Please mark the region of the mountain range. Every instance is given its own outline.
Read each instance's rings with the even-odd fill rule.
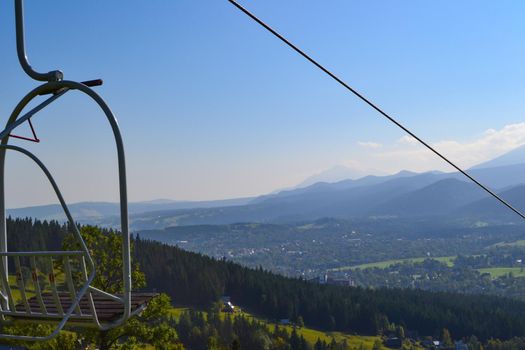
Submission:
[[[396,174],[384,176],[366,176],[356,179],[348,179],[336,182],[317,182],[305,187],[299,187],[253,198],[195,202],[165,200],[149,202],[130,203],[131,226],[134,230],[161,228],[172,226],[203,224],[226,224],[240,222],[294,222],[329,217],[349,219],[354,218],[367,218],[375,220],[383,218],[437,218],[473,222],[481,221],[511,223],[521,218],[459,173],[428,172],[420,173],[402,171]],[[525,145],[499,157],[471,168],[468,172],[520,210],[525,207]],[[73,215],[78,222],[118,227],[118,205],[114,203],[77,203],[70,206]],[[21,217],[36,217],[42,219],[64,219],[58,205],[42,206],[8,210],[9,215]]]
[[[357,218],[367,218],[375,220],[386,218],[425,218],[450,220],[475,222],[483,220],[512,223],[520,218],[474,184],[463,179],[462,174],[432,172],[417,174],[402,172],[394,175],[379,177],[371,176],[356,180],[347,180],[336,183],[318,183],[308,187],[260,197],[244,205],[224,207],[175,210],[133,215],[132,222],[135,229],[158,228],[183,225],[208,224],[225,224],[239,222],[283,223],[313,220],[325,217],[348,219]],[[525,186],[521,184],[525,169],[525,164],[471,170],[472,174],[483,181],[492,180],[500,186],[491,188],[519,209],[525,208],[525,196],[520,196],[520,192],[525,190]]]
[[[191,209],[194,208],[210,208],[234,205],[242,205],[248,203],[255,198],[236,198],[234,199],[208,201],[177,201],[166,199],[161,199],[149,201],[135,202],[130,202],[128,206],[129,215],[154,212],[166,210]],[[105,218],[119,215],[121,206],[117,203],[107,202],[81,202],[67,205],[74,219],[82,223],[96,223],[103,222]],[[9,209],[7,210],[7,214],[13,217],[32,217],[44,220],[56,220],[61,221],[66,219],[59,203],[46,205]]]

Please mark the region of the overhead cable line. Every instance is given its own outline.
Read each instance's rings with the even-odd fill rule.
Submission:
[[[446,157],[394,118],[388,114],[367,98],[346,83],[302,50],[280,34],[234,0],[227,0],[232,4],[280,40],[337,82],[368,105],[378,112],[387,119],[401,129],[439,157],[458,171],[482,189],[509,209],[525,220],[525,215],[479,181]]]

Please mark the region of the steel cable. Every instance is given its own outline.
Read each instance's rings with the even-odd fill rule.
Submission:
[[[375,104],[342,80],[295,45],[272,28],[235,1],[236,0],[227,0],[237,8],[256,22],[299,54],[333,79],[361,100],[378,112],[387,119],[401,129],[458,171],[482,189],[509,209],[525,220],[525,215],[479,181],[446,157],[406,127],[400,122],[385,112]]]

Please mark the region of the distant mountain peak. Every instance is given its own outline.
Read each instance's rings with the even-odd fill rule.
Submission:
[[[179,202],[181,201],[171,200],[173,199],[158,198],[160,199],[155,199],[144,201],[137,202],[137,203],[150,204],[166,204]]]
[[[419,174],[417,173],[412,171],[406,170],[402,170],[398,172],[393,175],[397,177],[406,176],[411,176]]]
[[[318,183],[334,183],[346,180],[353,180],[362,178],[368,176],[372,174],[377,175],[386,175],[385,173],[374,169],[368,169],[357,167],[350,167],[343,165],[336,165],[330,168],[313,175],[307,178],[302,182],[294,188],[300,188],[309,186]]]
[[[488,161],[481,163],[470,168],[471,169],[479,169],[499,167],[525,163],[525,145],[522,145],[506,153]]]

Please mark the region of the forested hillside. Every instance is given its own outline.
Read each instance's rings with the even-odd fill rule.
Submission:
[[[447,327],[456,338],[474,335],[484,340],[491,338],[507,339],[512,337],[525,335],[525,303],[502,298],[485,296],[473,296],[445,293],[434,293],[416,290],[382,289],[374,290],[313,284],[300,279],[288,278],[259,269],[250,269],[228,261],[220,261],[195,253],[188,252],[179,248],[137,238],[135,242],[135,257],[146,275],[148,288],[168,293],[176,304],[207,307],[224,295],[230,296],[235,303],[256,314],[271,319],[289,318],[293,320],[301,317],[306,325],[324,330],[336,330],[366,334],[376,334],[393,322],[422,335],[437,335],[443,327]],[[58,249],[61,239],[68,229],[56,223],[34,222],[28,220],[8,221],[12,248]]]
[[[506,338],[525,334],[525,320],[522,316],[525,311],[525,303],[497,297],[477,296],[446,293],[434,293],[416,290],[386,289],[367,289],[313,284],[300,279],[287,278],[259,269],[251,269],[226,261],[220,261],[159,243],[137,239],[136,243],[136,257],[147,276],[149,286],[170,294],[176,303],[203,307],[223,295],[228,295],[237,303],[252,312],[273,319],[302,317],[306,325],[325,330],[336,330],[366,334],[378,334],[390,321],[425,335],[439,334],[439,330],[446,326],[455,337],[475,335],[482,339],[495,338]]]

